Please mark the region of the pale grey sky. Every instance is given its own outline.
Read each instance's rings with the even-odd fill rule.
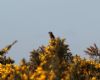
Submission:
[[[34,48],[36,48],[42,45],[43,44],[47,44],[49,37],[48,38],[48,33],[49,31],[53,31],[56,36],[59,36],[63,38],[66,38],[68,42],[73,53],[76,54],[84,55],[84,52],[83,52],[86,48],[87,47],[95,42],[100,48],[100,36],[99,38],[100,32],[100,0],[0,0],[0,47],[1,49],[6,46],[6,45],[11,43],[15,40],[17,39],[19,41],[9,52],[9,56],[10,56],[16,60],[16,63],[18,63],[20,59],[24,57],[27,59],[28,55],[29,57],[29,52]]]

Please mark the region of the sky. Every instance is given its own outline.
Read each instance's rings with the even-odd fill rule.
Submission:
[[[0,0],[0,49],[11,43],[15,40],[18,40],[18,43],[15,45],[13,47],[9,52],[7,56],[9,56],[13,58],[16,62],[17,64],[23,58],[29,59],[30,52],[34,49],[35,49],[42,45],[47,45],[49,39],[48,32],[51,31],[56,35],[54,36],[64,38],[66,39],[66,43],[68,43],[70,48],[73,53],[74,54],[78,54],[82,56],[85,56],[84,50],[88,47],[94,43],[96,43],[100,48],[100,36],[99,38],[100,32],[100,4],[100,0]]]

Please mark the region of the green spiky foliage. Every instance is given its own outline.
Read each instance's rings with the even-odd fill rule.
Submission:
[[[6,56],[2,57],[4,56],[0,57],[0,63],[5,65],[6,64],[13,64],[15,61],[9,57],[7,59]]]
[[[36,49],[38,50],[33,50],[30,54],[30,59],[29,63],[30,67],[30,70],[33,71],[40,65],[40,61],[39,57],[40,49]]]
[[[27,65],[28,65],[28,63],[24,57],[22,60],[21,58],[20,65],[20,66]]]
[[[72,58],[72,53],[70,52],[69,45],[67,44],[65,44],[65,39],[60,39],[59,37],[57,38],[54,36],[52,32],[49,32],[50,40],[48,45],[47,46],[43,46],[36,50],[34,50],[31,52],[30,59],[31,70],[35,70],[38,66],[41,66],[46,72],[47,70],[48,75],[47,75],[49,79],[51,73],[55,74],[56,76],[52,78],[52,80],[63,77],[64,70],[65,71],[66,71],[69,64],[70,62],[71,64]]]
[[[93,44],[95,45],[88,47],[90,48],[87,48],[86,52],[85,50],[86,54],[87,54],[92,58],[99,61],[100,63],[100,51],[96,44]]]
[[[17,41],[16,39],[13,43],[7,46],[1,50],[0,51],[0,63],[5,65],[6,64],[13,64],[15,61],[9,57],[7,59],[6,54],[7,52],[8,54],[8,52]]]

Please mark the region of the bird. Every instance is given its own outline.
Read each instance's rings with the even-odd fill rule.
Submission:
[[[48,32],[50,37],[50,39],[55,39],[55,37],[52,32]]]

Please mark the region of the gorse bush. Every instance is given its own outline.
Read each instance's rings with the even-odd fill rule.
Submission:
[[[93,58],[92,60],[88,60],[84,58],[84,59],[82,58],[78,55],[76,54],[74,57],[70,49],[68,44],[66,42],[65,44],[65,39],[62,39],[58,37],[55,37],[52,32],[49,32],[50,39],[48,45],[39,47],[37,50],[33,49],[30,53],[30,57],[29,61],[27,61],[24,59],[21,60],[19,65],[14,64],[14,60],[10,58],[11,57],[6,58],[6,54],[17,41],[15,41],[10,45],[9,45],[0,51],[0,80],[100,80],[100,55],[98,47],[97,47],[95,43],[94,46],[90,46],[90,48],[87,48],[86,53]]]
[[[6,58],[5,54],[6,56],[6,54],[17,41],[16,39],[13,43],[7,46],[1,50],[0,51],[0,63],[3,64],[11,64],[9,63],[13,64],[14,62],[15,61],[10,58],[11,57]]]

